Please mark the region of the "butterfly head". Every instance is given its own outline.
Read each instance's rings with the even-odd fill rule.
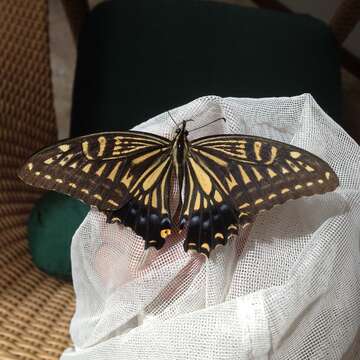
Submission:
[[[181,127],[178,127],[176,130],[176,135],[178,138],[182,138],[187,137],[188,133],[189,133],[187,129],[186,128],[186,123],[189,121],[193,121],[191,120],[184,120],[181,125]]]
[[[191,119],[187,119],[189,120],[183,120],[181,126],[176,129],[176,133],[178,136],[182,136],[181,135],[186,137],[187,136],[189,132],[186,128],[186,126],[187,122],[191,121],[195,121]]]
[[[172,145],[173,151],[172,153],[174,158],[174,162],[176,169],[176,173],[179,180],[182,173],[181,174],[181,169],[177,168],[184,163],[186,156],[188,152],[188,145],[189,143],[187,137],[189,132],[186,128],[186,123],[190,120],[183,120],[181,126],[177,127],[176,132],[176,134],[172,141]]]

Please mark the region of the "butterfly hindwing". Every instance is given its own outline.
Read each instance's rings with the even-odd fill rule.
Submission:
[[[237,233],[238,226],[245,226],[254,221],[255,215],[262,210],[267,210],[290,199],[294,199],[304,196],[323,193],[334,190],[338,185],[337,176],[325,162],[311,153],[293,146],[259,137],[236,135],[219,135],[197,139],[191,143],[189,157],[187,163],[185,199],[182,214],[183,222],[189,219],[189,230],[185,248],[193,247],[206,254],[223,238],[224,244],[230,234]],[[204,233],[204,223],[206,229],[210,220],[210,235]],[[206,190],[201,184],[211,183]],[[192,186],[195,191],[188,191]]]
[[[184,198],[181,214],[181,220],[180,224],[187,227],[187,235],[184,245],[185,251],[190,250],[194,250],[209,255],[212,249],[219,244],[225,245],[228,238],[231,234],[236,234],[238,229],[237,224],[237,213],[217,174],[215,169],[209,167],[192,151],[185,165],[184,178],[185,187]]]
[[[122,207],[118,210],[112,212],[108,218],[111,223],[118,220],[130,227],[145,240],[145,248],[152,246],[159,250],[163,245],[165,240],[173,231],[173,225],[170,212],[169,199],[172,171],[172,159],[167,151],[165,153],[150,161],[144,160],[148,164],[144,164],[143,171],[136,176],[136,180],[132,185],[130,192],[130,200]]]

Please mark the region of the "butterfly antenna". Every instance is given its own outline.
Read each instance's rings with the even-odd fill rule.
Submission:
[[[171,114],[169,110],[168,113],[170,117],[178,129],[179,126],[174,119]]]
[[[218,122],[216,121],[223,120],[225,123],[226,121],[227,120],[223,117],[219,118],[218,118],[214,120],[209,123],[206,124],[194,129],[192,129],[188,132],[191,132],[202,128],[212,124],[213,123]]]

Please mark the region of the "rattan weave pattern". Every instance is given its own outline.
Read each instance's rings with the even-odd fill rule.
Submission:
[[[0,359],[48,360],[58,359],[63,349],[69,345],[68,326],[74,310],[74,299],[72,286],[49,277],[36,269],[31,262],[26,241],[26,222],[34,201],[39,197],[40,192],[21,183],[16,177],[16,171],[29,155],[41,147],[55,141],[56,137],[55,117],[52,94],[48,36],[48,5],[46,0],[0,0]]]

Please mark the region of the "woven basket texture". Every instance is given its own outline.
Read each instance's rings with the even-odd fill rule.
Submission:
[[[68,326],[74,310],[74,298],[72,286],[47,276],[35,268],[29,255],[26,237],[26,224],[31,208],[42,193],[23,184],[16,178],[16,171],[34,151],[56,140],[56,131],[50,68],[48,28],[48,5],[46,0],[0,0],[0,359],[48,360],[58,359],[64,348],[70,345]]]

